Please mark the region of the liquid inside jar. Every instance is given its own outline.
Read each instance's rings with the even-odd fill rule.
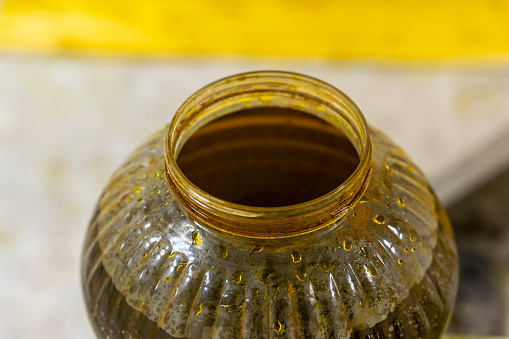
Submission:
[[[315,199],[331,191],[342,184],[353,172],[359,163],[359,158],[351,143],[342,131],[325,121],[310,114],[290,109],[265,107],[245,110],[224,116],[200,128],[186,141],[177,158],[178,165],[186,177],[202,190],[216,197],[230,202],[249,206],[266,207],[276,207],[298,204]]]

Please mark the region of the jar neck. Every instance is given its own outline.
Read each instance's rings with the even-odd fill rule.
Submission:
[[[299,235],[311,232],[331,224],[346,214],[359,201],[367,187],[371,173],[372,161],[371,139],[366,121],[357,106],[344,94],[330,85],[318,80],[302,75],[283,72],[252,72],[228,77],[208,85],[191,96],[177,111],[169,127],[165,140],[165,158],[168,181],[175,196],[192,219],[216,229],[236,235],[257,238],[278,238]],[[177,157],[184,144],[195,131],[209,122],[226,115],[250,108],[275,107],[297,110],[313,115],[326,121],[343,131],[354,147],[360,159],[358,166],[348,179],[328,193],[315,199],[294,205],[277,207],[260,207],[240,205],[223,200],[209,194],[192,183],[183,173],[177,164]]]

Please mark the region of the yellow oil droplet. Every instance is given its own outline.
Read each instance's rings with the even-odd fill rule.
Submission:
[[[296,270],[295,271],[295,276],[296,276],[298,280],[302,282],[306,280],[307,274],[303,269],[298,269]]]
[[[412,247],[411,250],[412,252],[416,252],[416,248],[414,247]]]
[[[285,286],[285,291],[289,294],[297,292],[300,289],[298,289],[292,284],[287,285],[289,286]]]
[[[384,216],[380,215],[376,215],[371,219],[375,222],[379,224],[383,224],[385,223],[385,219]]]
[[[362,308],[363,307],[365,303],[362,299],[361,301],[360,299],[359,304]]]
[[[346,240],[343,240],[343,249],[348,252],[348,251],[352,250],[352,243],[348,242],[347,244]]]
[[[305,111],[306,106],[307,108],[306,104],[305,104],[301,102],[296,102],[292,105],[299,110]],[[299,88],[296,86],[291,86],[293,90],[295,90]]]
[[[169,257],[174,257],[175,256],[177,252],[173,252],[169,254]]]
[[[159,177],[159,173],[160,172],[156,171],[154,173],[154,178],[158,179],[157,178]]]
[[[385,173],[390,176],[391,175],[393,174],[393,169],[388,165],[386,165],[385,168]]]
[[[185,263],[180,263],[176,268],[177,273],[180,269],[181,269],[185,268],[187,264]]]
[[[220,258],[226,258],[228,254],[228,247],[222,244],[217,248],[217,253]]]
[[[382,185],[385,189],[389,190],[391,189],[391,185],[388,181],[384,180],[382,180]]]
[[[315,109],[319,111],[324,112],[326,111],[325,108],[319,105],[314,106]],[[298,89],[298,87],[295,88]]]
[[[253,248],[253,250],[250,255],[252,255],[256,253],[260,253],[264,248],[264,246],[260,245],[255,245]]]
[[[159,190],[158,189],[157,194],[160,194],[161,192],[161,190]]]
[[[280,321],[278,319],[277,323],[274,323],[272,327],[273,330],[279,334],[283,334],[284,330]]]
[[[270,102],[272,100],[274,96],[272,95],[260,95],[258,98],[258,100],[262,103],[266,104]]]
[[[273,273],[270,269],[266,269],[264,270],[256,273],[255,276],[256,279],[261,281],[264,283],[269,283],[273,274]]]
[[[237,271],[232,274],[232,280],[236,283],[240,283],[242,279],[242,272]]]
[[[373,277],[373,278],[377,276],[377,273],[375,269],[373,268],[369,268],[368,270],[371,277]]]
[[[168,275],[165,279],[165,281],[168,281],[166,282],[171,281],[173,280],[173,277],[169,276]]]
[[[147,255],[147,253],[145,253],[144,252],[143,257],[146,257]]]
[[[153,185],[152,188],[155,189],[156,187],[156,185]]]
[[[141,196],[137,198],[137,201],[142,201],[143,199]]]
[[[132,189],[133,193],[138,194],[142,192],[140,188],[134,188]]]
[[[293,263],[297,263],[301,262],[302,258],[301,254],[299,252],[295,251],[294,250],[291,254],[291,255],[293,262]]]
[[[319,265],[320,270],[323,272],[328,272],[332,270],[336,265],[335,265],[331,263],[325,262],[321,262]]]
[[[200,304],[198,308],[195,312],[195,315],[197,315],[201,313],[202,313],[202,305]]]
[[[202,243],[202,241],[200,235],[199,236],[198,232],[192,232],[192,244],[195,245],[201,245]]]
[[[402,259],[398,259],[398,264],[401,265],[403,264],[403,260]]]
[[[411,166],[409,165],[408,164],[407,169],[409,172],[413,172],[414,170],[415,169]]]
[[[166,193],[169,193],[171,191],[168,189],[167,188]]]
[[[169,198],[171,196],[168,192],[168,194],[166,194],[166,197]]]
[[[408,248],[404,247],[403,249],[405,250],[403,251],[408,253]]]
[[[413,242],[414,240],[415,242],[415,237],[411,235],[410,237],[409,235],[409,240]]]
[[[386,204],[385,207],[389,209],[390,209],[390,205],[388,204]]]
[[[369,200],[363,196],[360,200],[359,202],[361,203],[365,203],[369,202]]]
[[[129,196],[125,199],[130,200],[134,199],[130,196]]]
[[[406,205],[405,200],[402,198],[398,198],[397,201],[398,206],[403,207]]]

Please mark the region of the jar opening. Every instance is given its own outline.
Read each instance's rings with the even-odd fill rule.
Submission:
[[[342,130],[311,114],[287,108],[269,107],[259,107],[232,113],[217,119],[201,127],[188,138],[179,153],[177,163],[184,175],[200,189],[220,199],[237,204],[262,207],[276,207],[300,204],[323,196],[342,184],[353,173],[359,162],[359,158],[355,149]]]
[[[166,175],[174,195],[191,218],[204,225],[239,236],[258,238],[280,238],[308,233],[331,224],[347,213],[360,199],[368,184],[372,167],[371,141],[368,127],[360,111],[348,97],[332,86],[316,79],[294,73],[282,72],[251,72],[222,79],[203,88],[186,100],[176,113],[168,129],[165,144]],[[350,156],[355,153],[358,157],[346,170],[344,176],[333,179],[322,190],[298,199],[290,196],[277,202],[261,201],[256,198],[243,199],[224,195],[226,187],[218,187],[214,194],[214,188],[200,186],[207,184],[222,186],[221,181],[216,178],[198,180],[185,163],[192,157],[186,148],[193,144],[193,135],[198,136],[209,128],[215,129],[246,120],[248,115],[254,115],[257,121],[268,121],[260,116],[280,118],[286,114],[300,121],[312,122],[335,131],[331,134],[343,142],[347,140],[355,152],[347,151]],[[228,168],[220,157],[204,149],[204,160],[196,160],[204,166],[208,163],[220,166],[215,172],[225,174]],[[239,143],[238,139],[235,143],[224,143],[221,147],[227,148]],[[295,156],[294,161],[305,160],[307,156]],[[284,142],[291,143],[280,137],[285,134],[274,133]],[[289,152],[287,147],[285,154],[298,153],[299,149]],[[316,166],[318,172],[327,169]],[[234,134],[226,133],[225,138]],[[260,137],[255,140],[267,141]],[[300,139],[303,144],[310,144]],[[246,180],[253,183],[257,180]]]

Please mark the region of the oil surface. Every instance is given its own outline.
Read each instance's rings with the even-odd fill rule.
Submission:
[[[353,146],[341,130],[314,116],[296,110],[277,108],[257,108],[236,112],[218,119],[200,128],[187,140],[178,156],[178,165],[186,176],[197,186],[206,192],[227,201],[250,206],[273,207],[297,204],[317,198],[329,192],[340,185],[352,174],[360,161]]]

